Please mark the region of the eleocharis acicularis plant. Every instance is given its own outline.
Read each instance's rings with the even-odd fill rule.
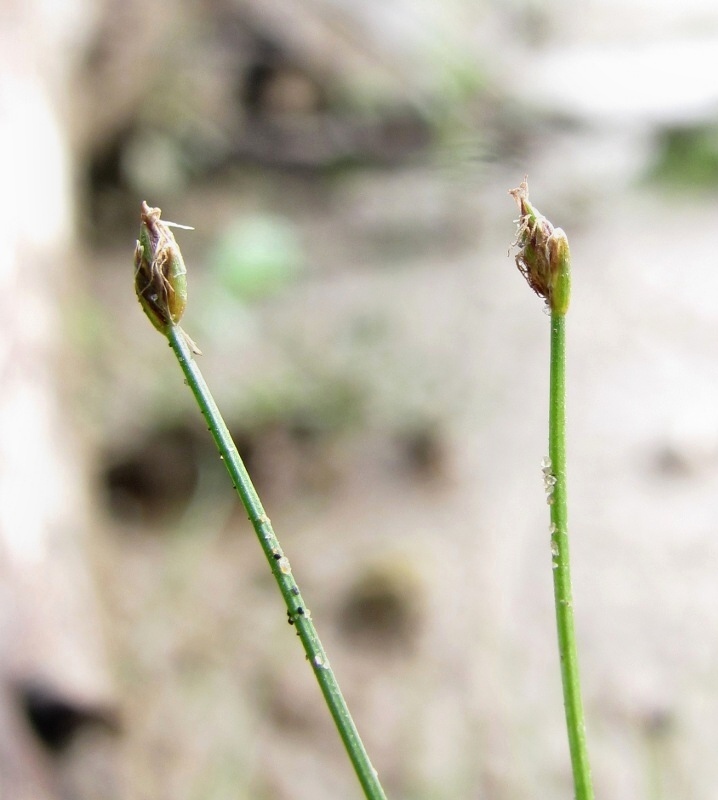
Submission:
[[[572,596],[567,519],[565,382],[565,357],[566,315],[569,307],[571,284],[571,260],[567,237],[561,228],[556,228],[529,203],[528,185],[525,178],[519,187],[510,191],[519,206],[518,230],[514,244],[517,248],[516,264],[531,288],[546,302],[551,317],[549,416],[549,456],[541,463],[550,513],[550,543],[553,572],[555,609],[566,721],[576,800],[593,800],[594,796],[587,747],[584,714],[581,692]]]
[[[288,559],[281,547],[248,473],[216,404],[193,357],[200,352],[178,325],[187,304],[186,267],[170,227],[184,227],[161,221],[161,210],[142,203],[140,236],[135,249],[135,287],[140,304],[154,326],[167,337],[198,405],[207,422],[209,429],[255,532],[286,606],[289,620],[296,630],[367,800],[387,800],[377,775],[372,766],[317,633],[310,613],[301,594]]]

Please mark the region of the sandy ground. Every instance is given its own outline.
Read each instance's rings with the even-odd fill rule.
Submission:
[[[248,463],[377,769],[392,800],[562,800],[572,795],[556,648],[548,519],[540,464],[546,453],[549,319],[507,255],[517,213],[509,192],[528,171],[534,204],[567,233],[575,261],[568,347],[569,495],[575,602],[589,738],[597,797],[615,800],[713,800],[718,782],[718,682],[713,675],[718,646],[718,374],[715,357],[718,298],[713,239],[718,200],[714,191],[671,193],[646,179],[662,126],[715,119],[713,8],[704,4],[585,3],[575,12],[558,2],[548,15],[520,3],[489,13],[482,4],[369,4],[354,27],[341,27],[343,3],[314,4],[322,13],[277,0],[262,10],[267,32],[291,30],[284,44],[323,76],[335,47],[345,48],[341,89],[433,109],[438,146],[398,165],[321,171],[250,167],[240,160],[181,191],[172,191],[172,142],[137,139],[123,166],[133,180],[147,171],[147,151],[165,197],[164,216],[198,229],[178,234],[190,272],[190,303],[183,325],[205,351],[199,362]],[[80,403],[86,437],[97,452],[98,521],[94,555],[122,720],[121,735],[76,742],[75,796],[130,800],[319,800],[359,798],[360,792],[251,531],[166,344],[141,315],[130,284],[135,229],[110,203],[104,224],[114,237],[88,256],[86,309],[76,302],[90,367]],[[167,83],[190,128],[193,114],[228,126],[238,98],[217,77],[227,52],[214,52],[190,13],[182,36],[207,53]],[[251,261],[239,247],[229,273],[220,268],[215,242],[249,219],[253,244],[271,253],[249,284],[236,277]],[[319,85],[302,81],[306,103],[325,102]],[[149,103],[149,131],[165,108]],[[251,53],[229,63],[239,73]],[[458,108],[482,85],[474,106]]]
[[[443,170],[420,167],[361,177],[319,189],[294,179],[261,200],[297,227],[308,265],[294,283],[252,305],[221,311],[215,327],[200,305],[210,295],[198,243],[188,247],[198,273],[185,325],[206,351],[200,363],[236,431],[373,759],[392,798],[566,798],[571,792],[555,644],[548,525],[539,463],[546,452],[548,319],[506,254],[516,212],[506,192],[522,178],[522,169],[492,167],[448,179]],[[718,699],[713,669],[718,644],[716,607],[718,450],[715,275],[711,257],[716,198],[674,199],[650,190],[543,175],[540,161],[531,196],[542,211],[568,231],[574,262],[574,289],[569,321],[568,383],[570,528],[583,679],[597,796],[614,798],[714,797]],[[128,295],[117,304],[117,326],[133,357],[109,369],[102,424],[127,444],[170,422],[199,432],[193,445],[199,476],[195,491],[175,501],[180,513],[109,521],[99,554],[125,717],[123,798],[347,798],[360,796],[249,527],[236,503],[165,346],[135,307],[119,267],[106,269],[104,290]],[[234,199],[208,188],[172,215],[197,224],[231,214],[253,194],[245,184]]]

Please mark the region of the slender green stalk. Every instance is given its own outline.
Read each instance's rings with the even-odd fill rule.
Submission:
[[[217,406],[192,355],[191,347],[179,325],[171,324],[166,327],[165,332],[203,415],[250,520],[287,607],[289,619],[295,626],[326,702],[354,768],[367,800],[386,800],[385,794],[365,749],[318,636],[308,608],[303,599],[291,570],[290,562],[281,549],[270,522]]]
[[[168,338],[207,424],[255,531],[286,605],[289,621],[296,629],[367,800],[387,800],[376,773],[372,766],[337,682],[291,570],[290,562],[281,549],[271,524],[219,411],[192,355],[201,351],[179,326],[187,301],[186,267],[171,228],[183,226],[161,220],[161,210],[142,202],[140,235],[134,253],[135,287],[140,304],[153,325]]]
[[[583,706],[580,687],[579,670],[573,609],[567,524],[565,382],[565,342],[566,318],[564,314],[553,312],[551,318],[549,431],[550,473],[556,481],[550,486],[551,548],[553,560],[554,597],[565,711],[569,745],[574,781],[576,800],[594,800],[587,746]]]
[[[528,202],[528,183],[525,178],[521,185],[510,192],[519,206],[520,216],[515,244],[519,247],[515,263],[532,289],[545,300],[551,312],[550,384],[549,411],[549,458],[543,467],[551,520],[551,543],[556,621],[566,721],[576,800],[594,800],[587,748],[584,715],[581,693],[571,585],[567,520],[565,405],[565,347],[566,315],[570,301],[571,279],[571,261],[567,237],[561,228],[556,228]]]

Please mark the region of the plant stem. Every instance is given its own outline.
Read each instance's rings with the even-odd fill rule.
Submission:
[[[552,473],[556,481],[550,494],[551,526],[551,548],[553,556],[554,593],[565,712],[576,800],[593,800],[594,795],[587,749],[583,706],[581,694],[571,586],[567,516],[565,417],[565,314],[554,312],[551,316],[549,427],[549,455]]]
[[[386,800],[386,796],[370,761],[316,631],[309,611],[304,602],[292,573],[290,563],[281,549],[270,522],[218,408],[191,353],[186,337],[178,325],[169,325],[166,334],[203,415],[250,520],[287,607],[289,619],[295,626],[326,702],[354,768],[367,800]]]

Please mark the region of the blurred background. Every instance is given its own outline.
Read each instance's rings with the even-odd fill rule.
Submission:
[[[547,510],[540,467],[547,448],[548,318],[507,255],[518,211],[508,193],[528,172],[532,202],[570,237],[574,275],[568,346],[569,490],[575,600],[588,728],[598,798],[716,798],[718,722],[718,278],[714,246],[718,201],[718,10],[710,0],[555,2],[282,0],[57,0],[1,0],[0,5],[0,703],[0,797],[40,800],[239,800],[359,798],[361,794],[256,541],[174,359],[137,304],[132,284],[132,259],[142,199],[195,230],[176,233],[189,269],[190,299],[183,325],[205,353],[199,360],[274,523],[376,768],[392,800],[508,800],[572,797],[555,638]]]

